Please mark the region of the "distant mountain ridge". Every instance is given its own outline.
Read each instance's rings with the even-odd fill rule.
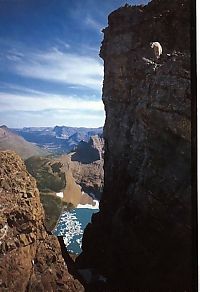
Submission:
[[[13,131],[8,128],[7,126],[3,125],[4,126],[0,126],[0,151],[4,150],[8,150],[15,151],[21,158],[26,159],[32,156],[45,156],[49,154],[47,150],[44,150],[28,142],[23,138],[18,135]]]
[[[75,149],[81,140],[82,141],[88,142],[91,136],[98,135],[102,136],[103,128],[104,127],[94,128],[76,127],[58,126],[53,127],[25,127],[21,129],[13,129],[17,134],[21,136],[28,141],[36,144],[40,147],[42,147],[54,153],[58,154],[67,153]]]

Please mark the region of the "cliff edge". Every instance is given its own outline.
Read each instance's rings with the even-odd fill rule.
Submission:
[[[62,257],[59,244],[56,237],[47,233],[44,226],[44,212],[40,202],[39,192],[36,186],[35,179],[27,172],[24,164],[20,157],[15,152],[9,151],[2,151],[0,154],[0,243],[0,290],[13,292],[18,291],[36,291],[85,291],[78,280],[73,278],[69,273],[66,265]]]
[[[92,224],[88,225],[83,238],[83,253],[76,262],[81,266],[95,269],[107,279],[107,287],[118,289],[117,291],[134,291],[184,291],[192,291],[193,276],[192,248],[193,244],[192,239],[193,234],[191,214],[192,206],[191,199],[191,105],[190,20],[190,0],[163,1],[154,0],[146,6],[125,6],[111,13],[108,18],[108,27],[104,29],[104,37],[100,54],[104,61],[104,76],[103,97],[106,113],[106,120],[104,130],[105,147],[104,176],[105,180],[103,194],[100,203],[100,212],[93,215]],[[160,59],[156,61],[149,42],[159,41],[164,49]]]

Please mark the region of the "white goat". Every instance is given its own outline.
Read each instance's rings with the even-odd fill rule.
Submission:
[[[162,47],[160,43],[158,42],[151,42],[150,44],[151,48],[155,51],[154,52],[156,59],[159,59],[161,54],[162,54]]]

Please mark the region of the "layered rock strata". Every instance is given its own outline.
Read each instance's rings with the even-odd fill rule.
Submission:
[[[108,27],[104,29],[104,37],[100,54],[104,61],[104,76],[103,97],[106,113],[106,120],[104,130],[105,147],[104,176],[104,188],[99,212],[93,216],[92,223],[86,229],[83,240],[83,253],[77,261],[80,266],[94,269],[107,278],[108,292],[115,288],[121,291],[171,291],[192,291],[193,279],[192,241],[193,235],[191,212],[192,208],[191,199],[191,76],[190,49],[190,0],[181,0],[167,1],[154,0],[146,6],[125,6],[111,13],[108,18]],[[163,48],[163,53],[160,59],[156,61],[149,44],[153,41],[159,41]]]

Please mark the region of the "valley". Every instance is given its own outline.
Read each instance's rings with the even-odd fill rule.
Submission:
[[[33,49],[18,46],[13,50],[14,41],[5,52],[5,62],[3,78],[8,81],[0,83],[1,106],[7,118],[2,122],[13,127],[0,126],[0,291],[5,292],[155,292],[198,292],[197,211],[196,119],[195,56],[196,51],[192,52],[192,37],[195,33],[195,9],[188,0],[172,0],[131,1],[137,5],[125,4],[121,0],[101,1],[94,0],[94,5],[89,1],[57,1],[36,5],[11,2],[17,13],[11,13],[6,9],[10,18],[5,30],[5,43],[12,39],[15,31],[21,32],[22,23],[27,25],[26,38],[19,34],[27,43],[32,39]],[[21,20],[32,18],[32,22],[14,22],[21,16]],[[105,112],[105,127],[92,128],[103,124],[103,108]],[[30,122],[37,127],[22,127]],[[103,34],[100,48],[100,29]],[[8,2],[3,0],[2,7]],[[72,127],[64,124],[81,126]],[[102,102],[100,98],[102,88]]]
[[[9,130],[5,125],[0,128],[0,149],[5,150],[14,150],[25,159],[25,164],[28,171],[36,180],[40,195],[40,199],[45,212],[45,226],[48,231],[52,233],[62,215],[62,211],[67,212],[79,206],[91,207],[91,211],[87,211],[89,215],[86,220],[85,225],[90,218],[92,214],[95,207],[96,201],[100,199],[103,186],[103,161],[104,143],[101,132],[101,128],[95,129],[63,127],[48,128],[26,128],[22,130]],[[73,142],[71,145],[72,148],[63,148],[61,152],[60,144],[56,144],[56,140],[62,141],[63,145],[69,145],[69,141]],[[50,138],[55,139],[54,149],[47,146]],[[27,141],[20,135],[22,131],[25,137],[34,142]],[[25,151],[21,149],[24,144],[28,150]],[[64,149],[68,149],[64,154],[60,154]],[[11,140],[10,145],[6,140]],[[73,148],[73,152],[67,152]],[[97,135],[91,136],[94,132]],[[82,138],[86,140],[78,141]],[[82,214],[84,214],[84,210],[81,210]]]

